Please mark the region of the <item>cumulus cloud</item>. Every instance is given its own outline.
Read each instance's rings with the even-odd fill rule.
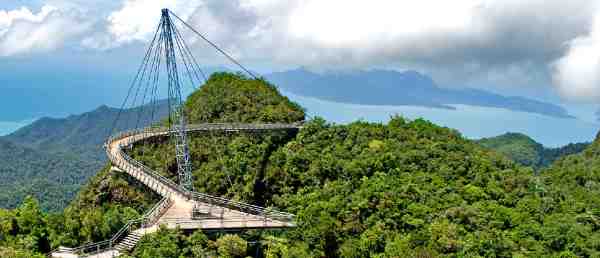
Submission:
[[[553,80],[562,95],[575,100],[582,100],[600,103],[600,13],[597,14],[592,29],[588,35],[579,37],[573,40],[569,44],[569,49],[566,55],[551,65],[554,70]]]
[[[168,0],[126,0],[121,9],[110,14],[108,18],[108,32],[112,34],[118,43],[125,43],[137,40],[147,40],[150,34],[154,32],[158,23],[158,17],[160,17],[160,9],[167,8],[179,14],[185,19],[199,6],[203,4],[203,1],[197,0],[178,1]]]
[[[223,48],[246,64],[261,64],[271,67],[290,67],[303,66],[328,69],[387,67],[418,70],[430,74],[441,84],[478,87],[485,84],[508,85],[516,87],[554,84],[563,96],[576,100],[600,97],[600,88],[596,74],[600,52],[600,25],[597,1],[581,0],[564,1],[560,0],[466,0],[445,1],[429,0],[368,1],[350,0],[188,0],[124,0],[117,4],[111,3],[91,25],[64,4],[59,8],[46,8],[35,14],[28,9],[0,12],[0,54],[5,55],[24,52],[34,49],[55,49],[71,40],[87,48],[108,49],[146,41],[152,36],[162,8],[169,8]],[[225,63],[208,46],[186,30],[181,29],[204,65]],[[35,33],[18,34],[17,25]],[[57,3],[62,2],[78,3],[83,0],[52,0]],[[55,28],[63,26],[64,31]]]
[[[78,37],[91,28],[91,23],[86,20],[82,14],[75,10],[70,10],[66,11],[60,10],[53,6],[44,5],[38,13],[34,13],[29,9],[24,7],[13,11],[6,11],[0,10],[0,56],[9,56],[32,52],[33,51],[46,51],[60,48],[67,40]]]
[[[448,82],[491,81],[521,85],[534,84],[532,77],[539,83],[539,78],[548,77],[547,64],[561,57],[567,49],[565,43],[589,32],[596,4],[587,0],[558,1],[534,0],[527,1],[513,0],[494,1],[490,0],[423,1],[395,1],[375,0],[371,1],[315,0],[298,1],[250,0],[225,1],[205,0],[185,9],[190,23],[239,58],[249,62],[274,63],[278,65],[306,66],[325,69],[378,67],[385,66],[416,69],[432,74],[439,80]],[[151,30],[149,24],[143,30],[124,21],[122,30],[143,39]],[[197,43],[197,50],[208,55],[210,51],[202,52],[207,46]]]
[[[299,59],[311,65],[352,66],[360,67],[393,64],[406,67],[415,66],[455,81],[464,81],[478,76],[485,77],[495,74],[512,71],[519,68],[525,71],[535,66],[545,67],[547,63],[561,56],[565,50],[564,43],[588,31],[593,11],[593,2],[585,0],[563,1],[521,0],[485,1],[443,1],[447,6],[439,1],[426,0],[422,1],[369,1],[368,5],[357,1],[347,1],[342,5],[329,5],[330,1],[311,1],[291,13],[286,26],[295,42],[304,42],[315,55],[305,55]]]

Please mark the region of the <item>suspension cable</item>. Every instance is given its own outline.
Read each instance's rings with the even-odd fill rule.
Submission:
[[[189,29],[205,41],[222,54],[232,62],[235,64],[248,74],[255,79],[259,78],[253,73],[245,67],[230,55],[207,38],[178,16],[176,14],[169,10],[169,14],[170,13]]]
[[[126,97],[121,105],[117,114],[117,116],[113,123],[113,124],[107,134],[107,138],[110,137],[117,126],[117,124],[121,116],[123,110],[130,96],[135,84],[137,83],[138,78],[145,63],[146,63],[156,39],[157,33],[158,35],[160,28],[160,24],[163,22],[159,22],[156,29],[153,39],[150,44],[150,46],[147,50],[141,64],[140,65],[133,80],[132,81],[127,93]]]
[[[174,27],[176,35],[176,36],[182,44],[185,50],[186,55],[191,59],[191,63],[193,68],[195,67],[195,68],[202,76],[204,80],[204,83],[206,83],[208,79],[206,75],[199,65],[187,44],[183,38],[182,34],[180,33],[178,28],[175,25]],[[197,72],[196,74],[196,78],[197,76],[198,81],[200,81],[200,77],[199,79]]]

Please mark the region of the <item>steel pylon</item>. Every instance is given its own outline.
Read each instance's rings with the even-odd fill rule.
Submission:
[[[169,110],[169,122],[171,138],[175,146],[179,184],[188,191],[193,191],[192,172],[192,168],[190,159],[189,148],[186,132],[186,117],[184,111],[179,74],[177,66],[176,53],[176,47],[174,43],[175,31],[174,26],[169,15],[169,9],[163,9],[160,26],[165,60],[167,69]]]

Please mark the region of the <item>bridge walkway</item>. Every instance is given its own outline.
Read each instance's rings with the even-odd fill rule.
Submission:
[[[113,166],[111,170],[127,173],[154,191],[163,196],[163,200],[140,219],[129,223],[117,234],[112,239],[72,249],[62,248],[51,253],[50,257],[92,257],[97,258],[116,257],[122,253],[116,247],[131,234],[143,235],[154,232],[162,225],[168,228],[179,228],[189,230],[232,230],[278,228],[286,228],[295,226],[293,215],[205,194],[186,191],[177,184],[127,155],[124,149],[129,148],[136,143],[149,138],[170,135],[169,128],[147,128],[143,130],[128,131],[110,138],[105,145],[107,154]],[[297,130],[301,126],[293,124],[200,124],[196,125],[188,125],[186,132],[210,131],[245,132],[263,132],[277,130]],[[193,212],[197,213],[198,217],[192,217]]]

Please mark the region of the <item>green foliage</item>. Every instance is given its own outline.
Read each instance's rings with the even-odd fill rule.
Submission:
[[[187,237],[182,231],[162,228],[156,233],[145,236],[130,256],[139,257],[238,257],[258,253],[262,257],[596,257],[600,254],[600,171],[600,143],[594,143],[582,153],[561,158],[537,177],[531,168],[524,168],[498,154],[464,138],[454,130],[437,126],[423,119],[411,121],[394,116],[388,124],[357,122],[346,125],[335,125],[318,118],[308,122],[297,134],[285,132],[257,135],[234,132],[214,134],[197,133],[190,135],[190,149],[193,162],[194,185],[199,191],[261,205],[277,207],[297,215],[297,227],[281,233],[266,232],[240,235],[206,236],[199,231]],[[45,241],[52,247],[62,244],[69,246],[106,237],[128,218],[138,215],[159,199],[126,175],[109,172],[108,166],[90,182],[63,214],[48,215],[41,212],[34,202],[26,202],[21,210],[0,210],[1,246],[19,250],[44,250]],[[264,100],[241,101],[248,96],[258,97],[271,95],[236,94],[232,88],[225,95],[220,87],[204,87],[186,106],[195,121],[264,121],[261,109],[244,109],[250,103],[268,103]],[[165,138],[158,138],[135,145],[130,154],[167,177],[176,178],[174,150]],[[216,81],[241,80],[239,76],[222,74],[210,79]],[[261,82],[242,78],[242,85]],[[303,115],[288,121],[282,117],[280,122],[301,120]],[[21,227],[18,221],[35,224]],[[227,107],[223,114],[218,107]],[[47,241],[39,236],[48,235]]]
[[[247,242],[237,235],[229,235],[229,234],[217,239],[216,243],[218,252],[221,257],[225,258],[229,258],[244,257],[247,251]]]
[[[45,214],[41,211],[38,201],[31,197],[27,197],[21,206],[14,210],[4,210],[0,209],[0,254],[4,254],[0,257],[34,257],[36,252],[48,252],[50,247],[49,232],[49,226]]]
[[[40,202],[44,211],[59,211],[65,208],[85,183],[98,171],[103,167],[106,161],[106,153],[101,147],[120,110],[103,106],[95,110],[79,115],[74,115],[63,119],[43,118],[7,136],[0,137],[0,208],[16,208],[27,195],[35,196]],[[116,125],[115,131],[127,129],[135,124],[129,121],[134,121],[139,113],[140,108],[122,110],[119,120],[130,122]],[[167,109],[166,102],[160,102],[155,114],[157,118],[164,116]],[[143,121],[144,125],[150,121]]]
[[[299,105],[290,101],[287,97],[280,95],[276,87],[262,79],[251,79],[247,78],[241,74],[223,73],[215,73],[208,79],[207,83],[189,97],[185,104],[189,122],[191,123],[208,122],[294,122],[304,120],[304,111]]]
[[[269,206],[279,207],[298,215],[298,227],[277,238],[264,236],[262,254],[271,257],[323,257],[396,257],[400,255],[408,257],[551,257],[571,252],[579,256],[592,256],[600,250],[587,236],[596,236],[596,227],[581,225],[582,220],[594,224],[597,218],[583,207],[596,207],[593,202],[577,203],[589,197],[576,187],[563,188],[542,184],[550,179],[536,179],[531,169],[524,168],[464,138],[454,130],[439,127],[424,120],[409,121],[395,116],[388,125],[357,122],[347,125],[331,125],[320,119],[309,121],[297,135],[270,135],[256,136],[240,134],[222,135],[191,135],[191,150],[194,163],[195,186],[202,191]],[[164,142],[159,141],[136,146],[132,152],[138,159],[162,169],[161,173],[174,178],[174,158],[156,154],[172,153]],[[580,176],[574,183],[590,186],[596,178],[569,172],[562,177]],[[566,201],[561,201],[566,192],[581,191]],[[557,164],[572,158],[568,156]]]
[[[34,253],[45,253],[59,246],[78,246],[85,243],[101,241],[109,238],[123,226],[129,220],[137,218],[158,200],[158,196],[150,191],[146,191],[144,187],[134,179],[122,173],[112,173],[107,167],[92,179],[88,186],[81,191],[73,203],[66,208],[62,214],[47,214],[42,211],[37,201],[31,197],[26,198],[20,206],[13,210],[6,210],[0,209],[0,253],[5,252],[7,257],[14,255],[18,257],[35,257]]]
[[[264,256],[267,258],[296,258],[311,257],[308,245],[298,242],[294,243],[285,238],[268,235],[264,235],[261,243],[263,247]]]
[[[0,208],[16,208],[29,194],[40,200],[43,210],[58,210],[64,208],[77,192],[81,183],[90,175],[91,171],[95,171],[102,162],[95,160],[88,161],[76,156],[60,152],[48,153],[0,139]]]
[[[157,232],[150,234],[144,236],[137,245],[131,256],[142,258],[167,257],[192,257],[197,258],[212,257],[216,257],[216,246],[214,241],[208,240],[207,236],[202,233],[202,231],[197,231],[187,237],[183,235],[181,231],[177,230],[168,229],[161,227]]]
[[[45,256],[41,254],[33,252],[29,250],[16,249],[11,247],[1,247],[0,245],[0,257],[7,258],[45,258]]]
[[[185,239],[177,231],[169,230],[164,228],[160,228],[158,232],[154,234],[145,236],[143,238],[139,243],[133,255],[136,257],[144,258],[165,257],[182,257],[182,251],[185,243]]]
[[[504,155],[514,161],[525,166],[530,166],[537,169],[547,167],[562,157],[582,152],[590,143],[572,143],[559,148],[546,148],[529,137],[519,133],[507,133],[502,135],[494,137],[481,139],[477,141],[480,144],[485,147],[496,151]]]
[[[77,246],[84,243],[101,241],[111,237],[116,232],[129,220],[138,218],[158,201],[159,197],[156,193],[149,191],[139,182],[125,173],[111,172],[108,165],[82,189],[74,200],[59,217],[55,218],[59,224],[53,237],[53,246],[63,245],[68,246]]]

